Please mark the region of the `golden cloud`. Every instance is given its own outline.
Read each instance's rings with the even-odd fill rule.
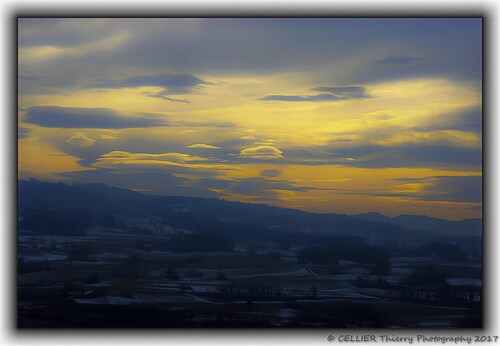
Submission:
[[[243,149],[240,153],[240,157],[245,157],[257,159],[277,159],[283,157],[283,152],[276,147],[267,145],[262,146],[254,147]]]
[[[192,145],[188,145],[187,148],[194,149],[220,149],[220,147],[206,144],[190,144]]]

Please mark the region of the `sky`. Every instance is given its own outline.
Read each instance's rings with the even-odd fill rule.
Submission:
[[[375,211],[386,215],[415,214],[458,220],[482,216],[482,22],[480,18],[425,18],[191,19],[19,18],[18,23],[18,174],[20,179],[32,178],[70,183],[101,183],[151,194],[207,197],[273,205],[323,213],[356,214]]]

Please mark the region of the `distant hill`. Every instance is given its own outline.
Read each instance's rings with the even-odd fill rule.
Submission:
[[[392,218],[376,212],[355,215],[359,218],[368,221],[397,225],[403,227],[424,230],[447,235],[457,235],[478,236],[482,236],[482,219],[467,219],[460,221],[454,221],[442,219],[421,215],[413,215],[403,214]]]
[[[35,180],[18,180],[18,206],[20,211],[26,208],[35,210],[46,207],[54,209],[65,210],[81,210],[115,212],[121,211],[122,212],[135,207],[144,199],[142,195],[130,190],[111,187],[103,184],[82,184],[68,185],[61,183],[46,182]]]
[[[153,217],[160,218],[163,223],[175,227],[197,231],[209,231],[215,233],[237,235],[241,237],[268,237],[287,234],[289,238],[301,233],[311,236],[338,235],[360,237],[372,243],[382,242],[391,245],[441,241],[445,236],[448,241],[455,236],[481,236],[478,220],[469,220],[458,222],[408,215],[395,218],[390,218],[378,213],[371,213],[354,216],[338,214],[321,214],[258,204],[234,202],[216,199],[176,196],[157,196],[143,194],[126,189],[116,188],[101,184],[79,184],[69,185],[61,183],[52,183],[35,180],[18,180],[18,205],[20,214],[39,211],[45,208],[70,211],[85,211],[97,214],[118,214],[148,218]]]
[[[376,222],[385,222],[389,223],[392,219],[380,213],[376,212],[370,212],[366,213],[356,215],[353,215],[364,220]]]

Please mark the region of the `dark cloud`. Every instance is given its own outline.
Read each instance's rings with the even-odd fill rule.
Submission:
[[[157,98],[173,102],[186,103],[190,103],[190,101],[188,100],[170,97],[173,95],[184,95],[193,93],[194,89],[198,88],[202,85],[213,84],[213,83],[205,81],[193,75],[184,73],[185,74],[163,73],[164,74],[135,76],[116,81],[107,81],[89,85],[86,87],[97,88],[109,88],[113,89],[128,88],[134,88],[146,86],[160,87],[164,90],[157,92],[146,92],[143,94],[149,97]]]
[[[223,128],[232,128],[236,126],[234,123],[228,122],[191,122],[175,121],[177,122],[172,122],[171,121],[170,126],[175,127],[173,126],[186,127],[204,127]]]
[[[49,144],[63,152],[79,159],[79,164],[86,167],[90,167],[104,154],[114,151],[124,151],[132,153],[195,153],[201,156],[209,155],[208,162],[215,163],[231,163],[240,162],[237,156],[230,156],[235,154],[235,150],[230,148],[230,146],[225,144],[218,149],[208,150],[202,145],[198,144],[193,148],[188,147],[193,143],[180,141],[175,137],[168,136],[160,137],[144,135],[140,129],[136,130],[131,130],[119,131],[114,138],[107,140],[102,138],[101,135],[106,135],[108,131],[82,131],[89,136],[97,141],[91,146],[85,147],[74,145],[69,140],[74,133],[63,136],[50,137],[45,139]],[[227,128],[224,127],[220,128],[214,128],[211,133],[216,137],[223,137],[222,134],[227,132]],[[172,168],[170,170],[177,169],[176,173],[190,173],[193,169],[189,170],[186,168]],[[168,167],[149,167],[148,170],[157,169],[167,170]],[[208,126],[217,126],[217,124],[204,124]],[[237,142],[230,145],[239,145],[241,142]],[[217,144],[216,140],[211,144]]]
[[[468,177],[437,177],[433,189],[440,191],[446,192],[445,199],[454,201],[461,202],[481,203],[482,199],[482,176],[470,176]],[[443,196],[439,194],[430,194],[428,197],[429,200],[443,200]]]
[[[225,179],[221,179],[208,178],[204,179],[192,180],[189,183],[190,186],[194,186],[198,188],[211,189],[225,190],[226,189],[230,186],[233,181],[231,180]]]
[[[482,176],[433,176],[421,178],[406,178],[392,179],[391,182],[399,183],[398,189],[404,189],[405,185],[410,184],[414,185],[415,183],[422,184],[418,190],[414,192],[382,192],[370,190],[350,191],[339,191],[335,193],[364,196],[385,197],[394,197],[412,200],[427,201],[452,202],[461,203],[481,203],[482,193]],[[483,207],[475,205],[467,208],[474,210],[481,210]],[[415,190],[413,185],[410,190]]]
[[[118,34],[123,31],[123,27],[116,25],[112,25],[107,19],[85,18],[74,18],[70,19],[62,18],[18,18],[19,29],[18,34],[18,44],[22,46],[40,46],[63,47],[72,47],[81,44],[85,44],[111,36]]]
[[[394,179],[397,181],[401,181],[403,184],[423,183],[422,189],[414,194],[405,194],[408,196],[414,196],[421,200],[432,201],[446,201],[470,203],[481,203],[482,199],[482,176],[432,176],[434,177]]]
[[[276,181],[268,180],[258,177],[250,178],[242,179],[232,182],[229,186],[227,190],[228,192],[242,195],[255,196],[259,196],[265,198],[274,198],[279,194],[274,190],[282,190],[297,191],[302,192],[314,189],[310,187],[298,187],[293,185],[286,181]]]
[[[449,130],[455,130],[459,131],[472,132],[480,135],[482,131],[482,111],[481,107],[475,107],[467,109],[454,113],[447,113],[437,116],[433,119],[432,119],[430,124],[424,127],[415,128],[415,130],[420,131]]]
[[[333,101],[337,101],[342,98],[331,94],[317,94],[319,95],[305,96],[280,95],[269,95],[261,98],[258,100],[265,101],[272,101],[293,102],[310,102]]]
[[[364,87],[355,86],[339,87],[329,87],[322,86],[311,89],[320,92],[326,92],[334,95],[344,99],[358,99],[367,98],[370,96],[366,92]]]
[[[158,195],[173,195],[199,197],[214,198],[219,198],[218,194],[206,188],[193,185],[189,179],[178,177],[171,173],[167,172],[131,172],[121,171],[117,173],[116,171],[101,168],[96,170],[66,173],[59,174],[62,176],[83,183],[102,183],[108,185],[136,190],[141,192]]]
[[[480,79],[481,49],[481,19],[438,18],[410,19],[405,18],[365,19],[294,19],[209,19],[190,24],[198,29],[189,31],[186,36],[182,35],[164,35],[160,24],[138,28],[133,41],[119,52],[126,59],[138,63],[152,64],[160,66],[174,66],[182,70],[195,71],[202,69],[222,73],[233,71],[250,71],[262,73],[314,68],[365,54],[367,46],[384,45],[388,42],[431,57],[424,69],[410,73],[428,74],[428,69],[441,75],[455,74],[461,76],[475,74],[476,78]],[[360,80],[365,72],[360,70]],[[404,70],[398,73],[405,74]]]
[[[145,95],[149,97],[162,99],[173,102],[184,103],[190,103],[190,101],[189,100],[173,98],[168,95],[170,95],[169,93],[165,91],[161,91],[161,92],[154,93],[152,92],[148,92],[142,93]]]
[[[468,209],[478,211],[482,211],[483,209],[482,205],[478,205],[480,206],[472,206],[468,207]]]
[[[134,128],[168,126],[167,120],[160,116],[151,114],[139,116],[123,116],[111,109],[101,108],[76,108],[49,106],[34,106],[28,108],[25,113],[24,122],[46,127],[59,128],[96,128],[109,129]]]
[[[367,157],[365,162],[360,164],[365,167],[438,167],[443,169],[450,168],[470,167],[476,169],[480,169],[482,164],[482,149],[479,147],[465,147],[455,146],[448,144],[436,142],[437,143],[411,143],[387,148],[377,147],[383,150],[380,154],[377,154],[371,157]]]
[[[108,19],[96,20],[76,19],[22,20],[19,25],[19,47],[39,45],[65,47],[92,42],[123,34],[124,40],[116,47],[78,54],[55,56],[44,71],[44,77],[51,77],[59,70],[62,63],[66,66],[75,66],[76,70],[64,69],[65,78],[76,80],[82,75],[103,79],[99,74],[113,72],[106,75],[123,75],[123,71],[151,71],[163,69],[209,74],[272,73],[287,71],[300,71],[337,66],[325,74],[325,80],[336,78],[336,83],[362,83],[412,76],[450,76],[457,79],[481,80],[482,66],[482,18],[334,18],[218,19],[187,19],[181,18],[159,19]],[[400,64],[412,57],[412,51],[423,57],[418,64]],[[374,55],[372,47],[378,47],[387,54],[385,59]],[[345,65],[349,70],[349,76],[342,76]],[[376,59],[394,64],[373,63]],[[364,57],[365,61],[358,64],[359,57]],[[395,47],[399,49],[397,53],[391,52]]]
[[[422,167],[448,169],[480,169],[482,164],[482,149],[478,147],[465,147],[454,145],[444,141],[435,141],[433,142],[406,143],[389,146],[374,145],[340,146],[333,143],[329,146],[310,148],[288,148],[284,163],[302,162],[308,165],[337,164],[347,165],[355,167],[371,168]]]
[[[406,65],[411,64],[419,60],[420,59],[408,56],[387,56],[383,58],[375,61],[377,64],[386,65]]]
[[[478,134],[482,132],[483,113],[481,108],[476,108],[472,109],[469,109],[465,111],[457,113],[446,127],[448,129],[472,132],[478,133]]]
[[[271,183],[265,179],[261,178],[248,178],[246,179],[241,179],[231,183],[228,189],[229,192],[244,195],[257,195],[273,193],[268,190],[272,190]]]
[[[25,82],[29,83],[42,80],[43,78],[40,76],[30,73],[19,73],[18,76],[18,81],[21,82]]]
[[[22,139],[28,137],[30,133],[30,129],[23,127],[18,127],[18,139]]]
[[[92,85],[90,87],[105,88],[133,88],[145,86],[152,86],[161,87],[167,90],[169,95],[179,95],[191,93],[193,88],[203,84],[212,84],[190,74],[186,74],[162,73],[164,74],[149,75],[135,76],[124,79],[125,80],[103,82]]]
[[[259,201],[266,202],[279,200],[279,193],[274,190],[305,191],[311,190],[314,188],[306,187],[298,187],[291,184],[286,181],[271,181],[261,178],[252,178],[242,179],[235,181],[212,177],[200,179],[192,179],[176,176],[175,172],[165,171],[160,172],[156,171],[150,171],[146,172],[142,171],[131,172],[123,170],[117,172],[111,169],[101,168],[95,170],[78,172],[65,173],[59,174],[63,177],[76,180],[84,183],[101,183],[114,186],[128,188],[153,194],[192,196],[216,198],[220,196],[213,189],[224,191],[229,194],[245,195],[245,200]]]
[[[299,95],[269,95],[261,98],[258,100],[267,101],[298,102],[307,102],[336,101],[340,101],[354,99],[362,99],[370,97],[365,92],[365,87],[357,87],[352,86],[344,87],[329,87],[320,86],[310,90],[321,92],[325,92],[321,94],[301,96]]]
[[[260,172],[261,176],[268,177],[275,177],[279,176],[282,172],[281,170],[275,169],[267,169]]]

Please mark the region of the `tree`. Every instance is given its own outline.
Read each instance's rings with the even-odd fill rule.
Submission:
[[[171,268],[167,268],[166,272],[165,273],[166,277],[170,280],[178,280],[179,278],[179,276],[177,272],[176,272]]]
[[[218,272],[216,276],[216,280],[227,280],[227,278],[224,272]]]
[[[427,265],[421,266],[415,268],[413,272],[408,276],[403,278],[402,282],[413,286],[417,286],[423,288],[431,286],[441,286],[445,284],[446,279],[445,275],[441,272],[437,266],[433,265]]]
[[[317,287],[316,285],[312,285],[311,288],[311,293],[314,299],[315,298],[317,297]]]
[[[284,250],[289,250],[291,245],[291,242],[285,239],[281,239],[283,240],[280,240],[279,244],[281,249]]]
[[[281,252],[274,250],[270,250],[272,251],[268,251],[266,255],[267,258],[277,260],[281,259]]]
[[[417,254],[422,255],[434,255],[438,256],[442,259],[447,261],[456,262],[461,262],[467,260],[467,254],[459,245],[442,243],[438,242],[428,243],[421,246],[417,249]]]
[[[92,272],[94,273],[86,279],[85,283],[90,284],[96,284],[101,282],[100,278],[99,277],[96,272]]]
[[[390,271],[390,261],[389,257],[383,256],[380,257],[376,259],[373,267],[372,272],[375,275],[388,275]]]
[[[125,262],[125,272],[127,277],[134,278],[134,279],[138,277],[140,273],[143,262],[142,258],[136,255],[130,255]]]
[[[73,246],[69,251],[67,256],[68,260],[75,261],[88,261],[89,259],[89,252],[90,252],[87,247],[81,246]]]

